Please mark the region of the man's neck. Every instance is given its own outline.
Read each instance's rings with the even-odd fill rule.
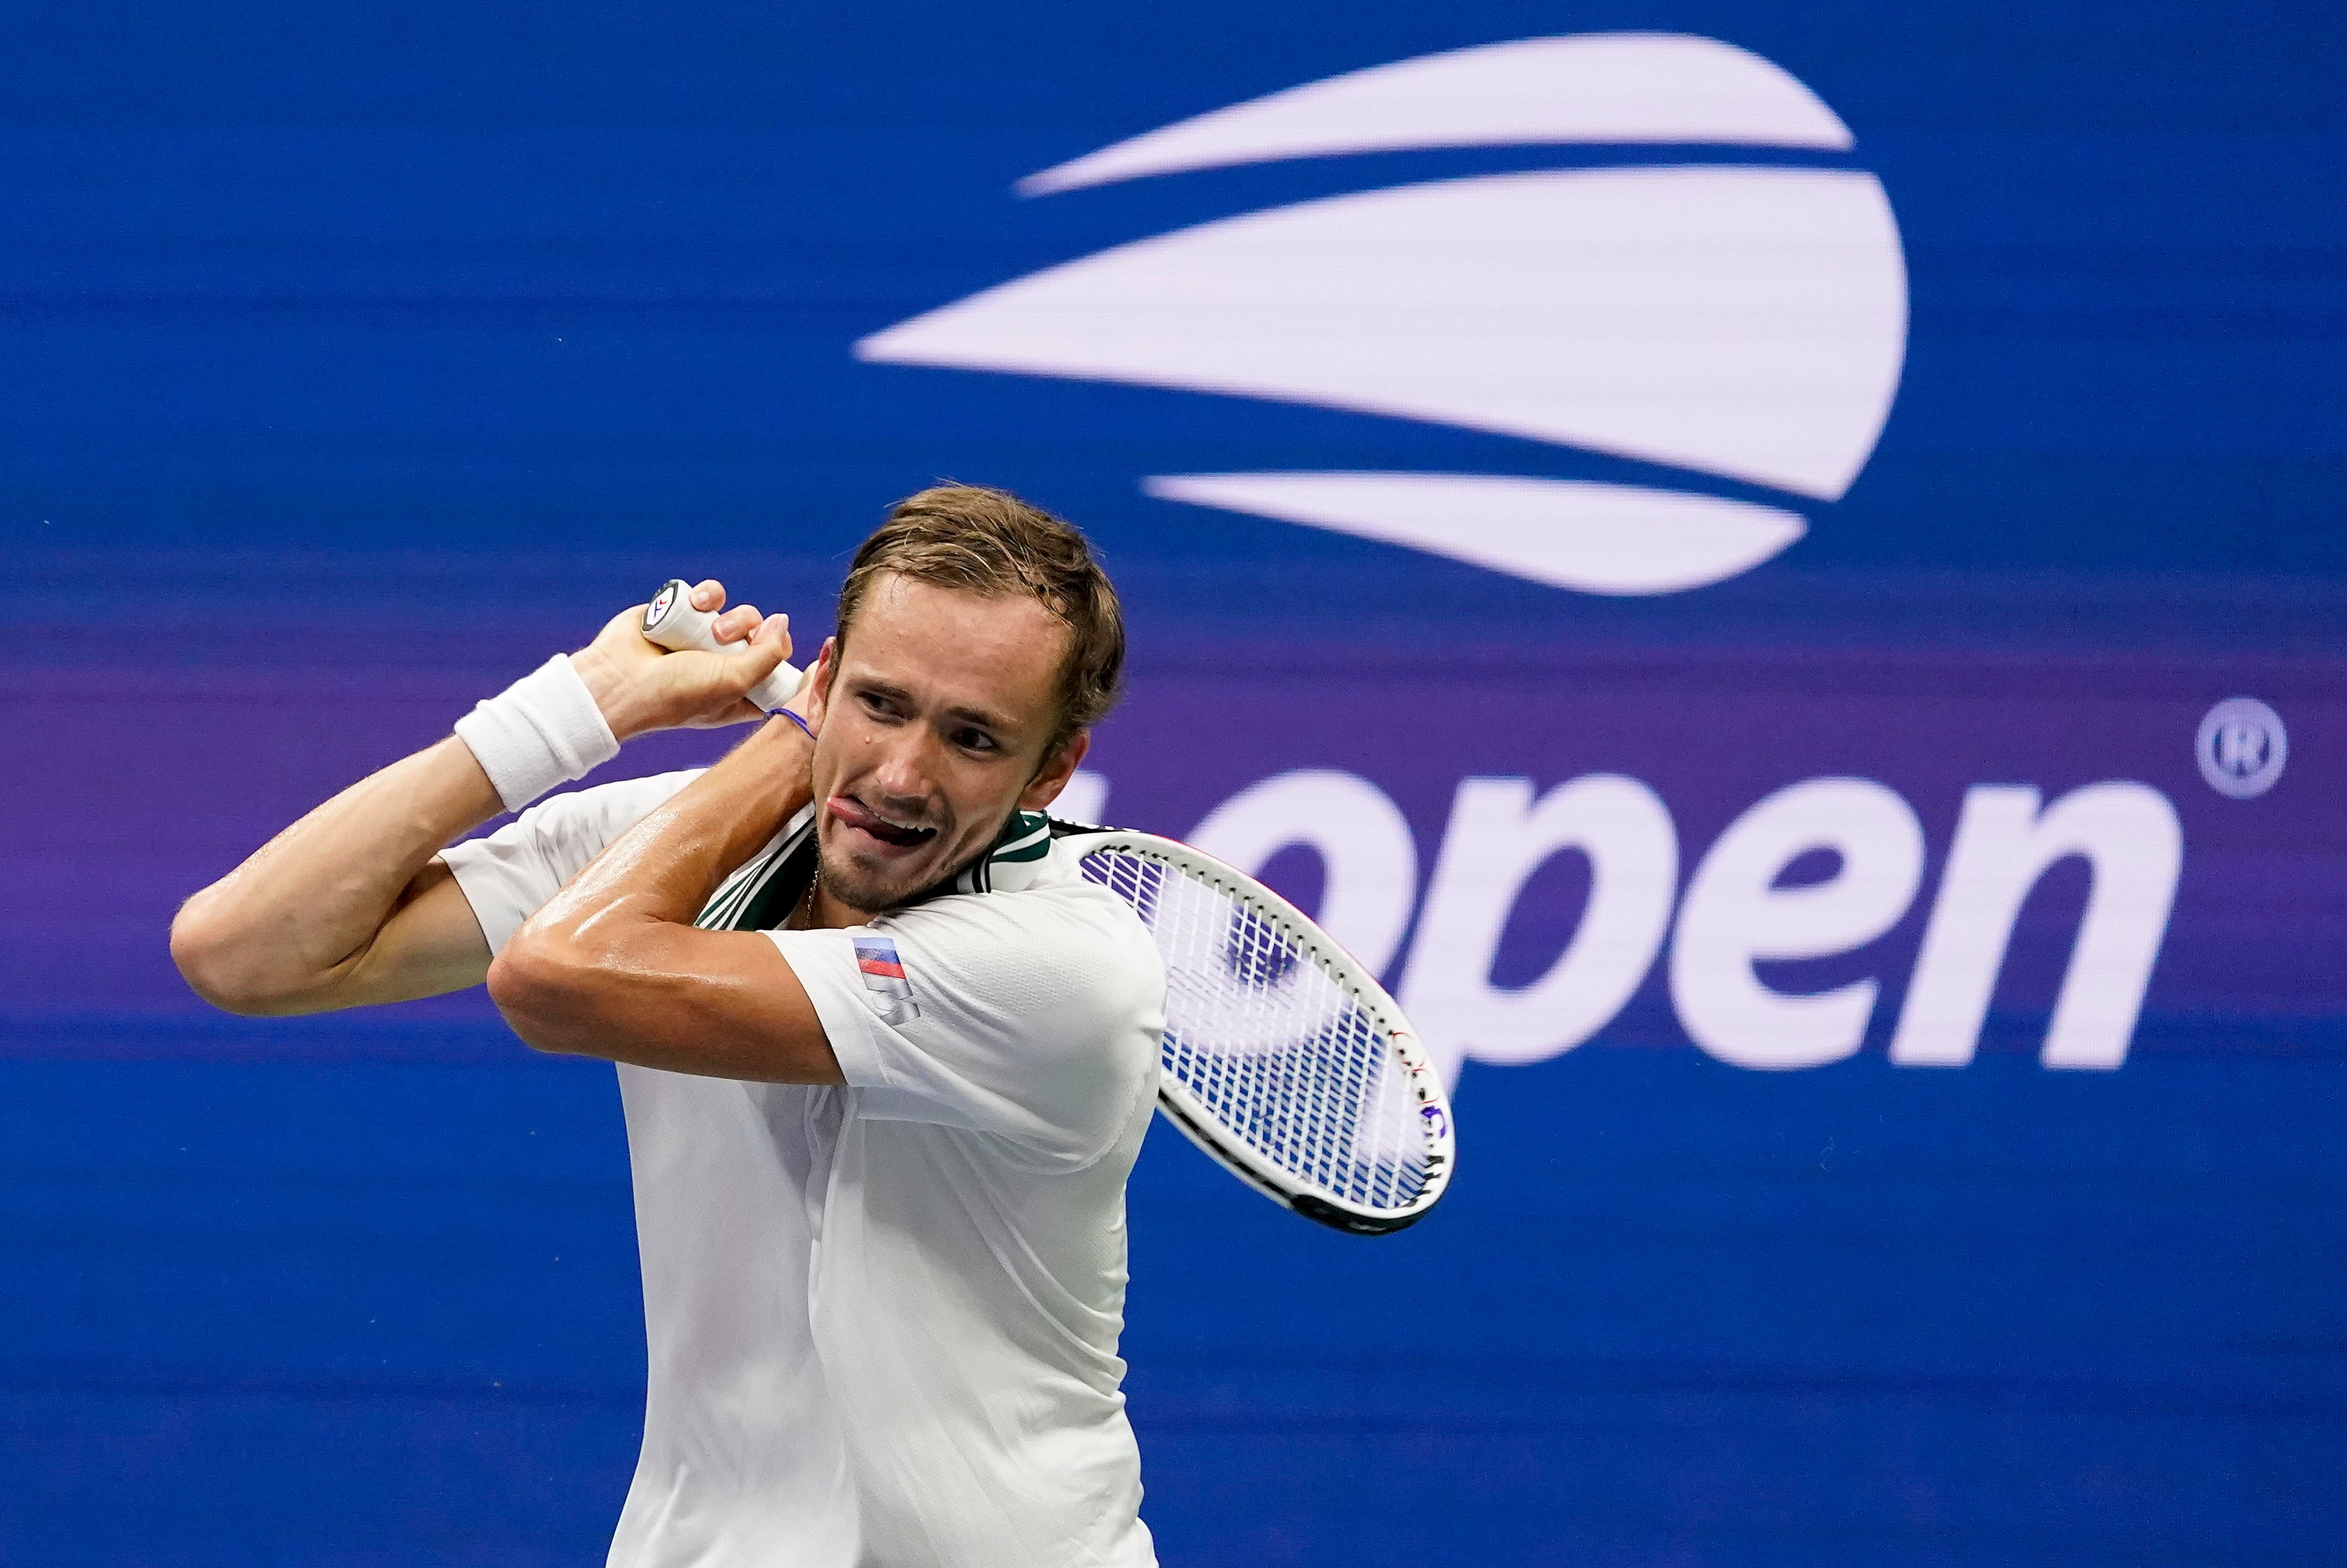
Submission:
[[[809,887],[794,910],[789,928],[844,928],[868,924],[884,914],[908,907],[951,890],[962,874],[989,858],[999,847],[1008,830],[1020,818],[1020,808],[1013,806],[994,835],[974,855],[906,899],[879,909],[857,908],[836,897],[825,884],[821,870],[821,849],[819,837],[815,844],[815,869]]]
[[[867,924],[885,910],[867,910],[856,908],[834,897],[824,887],[819,873],[801,907],[806,928],[843,928]]]

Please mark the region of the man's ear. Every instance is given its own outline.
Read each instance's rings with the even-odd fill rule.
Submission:
[[[811,723],[819,729],[827,708],[831,687],[835,673],[837,640],[835,636],[826,639],[818,655],[809,695],[809,719]]]
[[[1089,749],[1089,731],[1079,730],[1048,755],[1042,766],[1021,793],[1018,804],[1021,810],[1043,811],[1062,791],[1081,764]]]

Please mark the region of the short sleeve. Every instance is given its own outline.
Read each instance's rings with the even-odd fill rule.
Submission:
[[[500,950],[519,927],[608,845],[656,807],[681,791],[703,771],[693,768],[555,795],[529,807],[495,834],[450,845],[441,856],[471,907],[493,953]]]
[[[1164,974],[1153,943],[1127,907],[1094,888],[1064,887],[1022,893],[949,896],[852,928],[768,932],[805,988],[863,1117],[942,1124],[1001,1137],[1051,1170],[1078,1170],[1103,1155],[1126,1128],[1136,1103],[1154,1091],[1164,998]]]

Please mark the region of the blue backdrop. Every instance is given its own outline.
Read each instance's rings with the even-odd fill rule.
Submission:
[[[0,653],[9,819],[0,952],[0,1561],[34,1565],[595,1563],[634,1460],[643,1364],[623,1143],[610,1070],[529,1057],[479,997],[291,1023],[209,1015],[168,964],[170,911],[310,804],[404,752],[673,572],[715,575],[819,634],[846,556],[890,500],[942,475],[1010,486],[1079,520],[1107,553],[1135,629],[1131,699],[1100,733],[1084,790],[1096,811],[1247,858],[1378,960],[1459,1075],[1460,1179],[1429,1224],[1377,1242],[1318,1233],[1244,1191],[1161,1127],[1133,1179],[1129,1392],[1166,1563],[2194,1563],[2325,1558],[2347,1524],[2344,876],[2347,206],[2341,13],[2324,6],[1460,4],[891,8],[22,5],[0,19],[0,552],[17,611]],[[1501,50],[1529,74],[1411,97],[1414,67],[1206,125],[1218,154],[1030,196],[1021,179],[1192,117],[1447,50],[1629,34],[1628,56]],[[1447,492],[1423,515],[1393,475],[1508,481],[1514,523]],[[614,774],[712,754],[702,736],[643,742]],[[1459,229],[1412,222],[1409,201],[1491,198]],[[1207,506],[1158,481],[1205,474],[1256,487]],[[909,350],[866,340],[982,296]]]

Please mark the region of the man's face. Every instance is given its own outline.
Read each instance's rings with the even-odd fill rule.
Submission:
[[[1081,734],[1047,759],[1045,750],[1059,720],[1057,677],[1071,632],[1039,602],[1023,596],[985,598],[887,574],[876,580],[857,610],[852,637],[833,649],[833,661],[817,691],[820,741],[812,764],[822,885],[830,896],[859,912],[894,908],[986,852],[1014,807],[1039,809],[1057,794],[1084,752]]]

